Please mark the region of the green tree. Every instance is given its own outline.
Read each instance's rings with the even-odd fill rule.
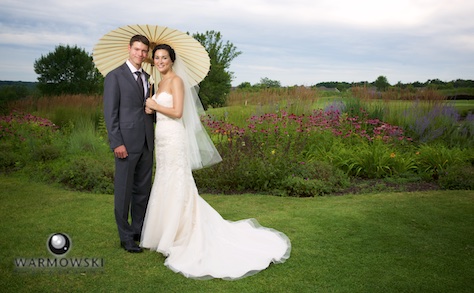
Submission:
[[[380,76],[375,80],[374,84],[378,91],[385,91],[390,85],[386,77],[384,76]]]
[[[211,67],[208,75],[200,84],[200,90],[199,95],[205,110],[209,107],[218,107],[226,105],[227,96],[231,88],[231,82],[233,78],[233,72],[228,71],[232,60],[241,54],[233,44],[228,41],[224,43],[220,32],[211,31],[207,31],[203,34],[196,33],[192,36],[201,43],[206,49],[210,57]]]
[[[314,86],[317,87],[336,88],[340,91],[344,91],[348,90],[351,86],[351,84],[347,82],[338,82],[332,81],[330,82],[324,82],[318,83]]]
[[[55,51],[35,60],[34,67],[35,72],[39,75],[38,80],[38,88],[42,94],[47,95],[74,94],[89,94],[100,93],[102,89],[103,78],[95,66],[92,57],[86,51],[75,46],[73,47],[60,45],[56,47]]]
[[[416,81],[412,83],[413,87],[417,88],[421,88],[425,86],[425,84],[418,81]]]
[[[258,85],[259,87],[264,88],[277,88],[281,87],[281,83],[280,82],[276,80],[272,80],[266,77],[265,78],[261,78],[260,82]]]
[[[237,86],[240,89],[250,89],[252,86],[250,82],[243,82]]]
[[[453,84],[455,88],[468,87],[474,87],[474,80],[466,80],[458,79],[454,81],[453,80]]]

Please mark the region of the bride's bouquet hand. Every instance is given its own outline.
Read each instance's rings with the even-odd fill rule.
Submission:
[[[145,107],[145,113],[148,114],[153,114],[154,112],[151,108],[147,107]]]
[[[148,98],[146,101],[146,107],[152,109],[152,110],[156,110],[157,106],[157,105],[156,101],[152,98]]]

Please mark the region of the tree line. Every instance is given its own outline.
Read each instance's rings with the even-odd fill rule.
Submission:
[[[379,76],[375,81],[371,82],[367,81],[353,82],[340,82],[336,81],[322,82],[317,83],[311,86],[318,88],[323,87],[333,89],[337,89],[340,91],[345,91],[353,87],[375,87],[378,91],[383,91],[391,87],[396,87],[404,89],[409,88],[428,88],[441,90],[463,88],[474,88],[474,80],[468,80],[458,79],[447,82],[442,81],[439,79],[433,79],[422,82],[417,81],[412,83],[403,83],[399,82],[393,85],[390,84],[385,76]],[[250,82],[243,82],[236,87],[242,89],[278,88],[282,87],[280,81],[274,80],[266,77],[260,79],[260,82],[252,85]]]
[[[341,91],[344,91],[352,87],[362,87],[364,86],[375,87],[379,90],[384,90],[390,87],[396,87],[404,89],[407,88],[429,88],[443,90],[447,89],[464,88],[474,88],[474,80],[470,80],[458,79],[446,82],[439,79],[430,79],[424,82],[416,81],[412,83],[405,83],[399,82],[391,86],[387,81],[386,77],[380,75],[376,80],[372,82],[364,81],[348,83],[349,82],[322,82],[315,85],[317,87],[336,88]]]

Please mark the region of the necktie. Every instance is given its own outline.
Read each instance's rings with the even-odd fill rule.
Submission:
[[[136,71],[135,73],[137,76],[137,82],[141,90],[142,94],[142,98],[144,98],[144,88],[143,81],[141,77],[141,73],[140,71]]]

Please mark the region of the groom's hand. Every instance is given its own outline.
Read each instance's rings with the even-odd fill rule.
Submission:
[[[122,159],[126,159],[124,158],[128,157],[128,153],[125,146],[123,145],[116,147],[114,150],[115,157]]]

